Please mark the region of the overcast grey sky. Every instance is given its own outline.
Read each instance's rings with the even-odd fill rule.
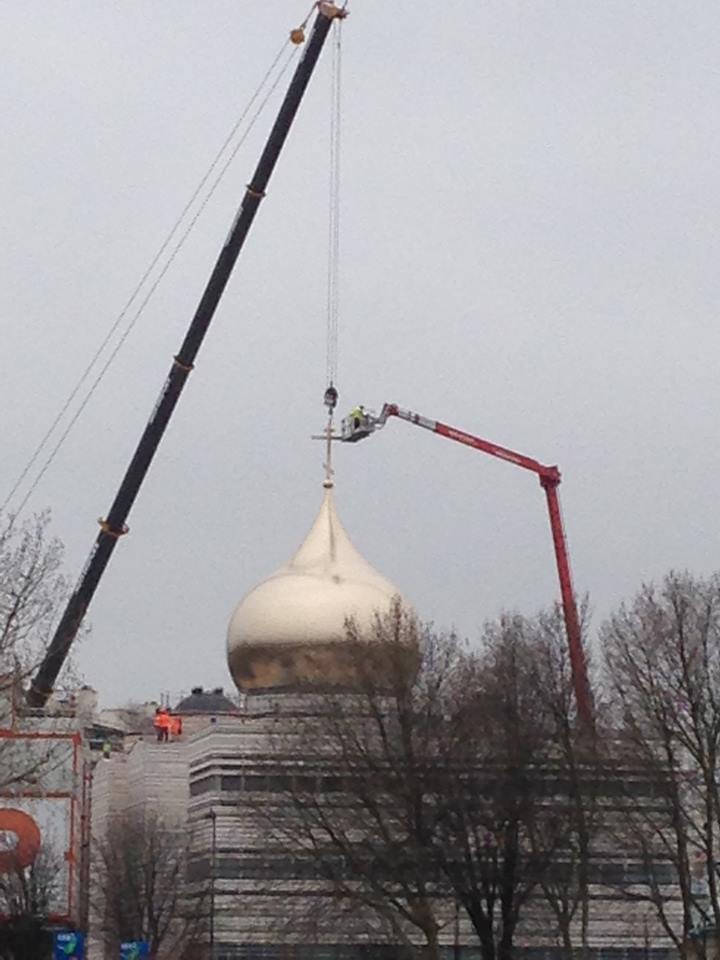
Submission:
[[[709,573],[717,562],[717,441],[720,263],[720,6],[713,2],[578,0],[430,4],[357,0],[344,30],[340,406],[391,400],[562,467],[561,491],[577,590],[591,592],[595,625],[620,599],[673,566]],[[2,131],[1,405],[4,412],[1,500],[144,270],[291,27],[308,12],[293,0],[261,4],[228,0],[5,2],[0,2]],[[106,704],[206,684],[230,684],[225,663],[225,630],[235,604],[256,582],[288,559],[309,528],[321,499],[322,451],[308,437],[323,426],[330,56],[327,49],[182,400],[90,612],[94,635],[78,651],[79,664]],[[558,590],[542,493],[534,477],[397,421],[370,442],[337,450],[337,507],[357,547],[414,602],[422,616],[475,637],[482,621],[509,607],[530,612],[554,599]],[[30,505],[51,507],[73,579],[78,574],[185,331],[272,119],[269,113],[249,141]]]

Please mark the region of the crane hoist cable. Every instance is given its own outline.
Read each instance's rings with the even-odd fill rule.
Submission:
[[[259,104],[241,135],[233,147],[174,248],[170,251],[154,281],[75,412],[29,487],[13,515],[19,515],[52,463],[136,324],[172,263],[177,256],[277,87],[289,68],[299,46],[304,40],[304,30],[312,12],[312,8],[303,23],[284,41],[248,102],[239,116],[156,253],[62,405],[0,506],[0,513],[4,512],[36,463],[84,385],[90,377],[117,331],[140,296],[155,269],[159,264],[213,174],[217,169],[258,100]],[[280,68],[275,78],[270,80],[280,63]],[[291,48],[281,65],[289,44]]]
[[[326,487],[332,485],[332,434],[334,412],[338,397],[337,385],[338,365],[338,328],[340,305],[339,293],[340,239],[341,110],[342,74],[342,17],[334,21],[331,67],[330,148],[327,286],[326,375],[326,388],[323,401],[328,410],[325,474]]]
[[[336,20],[334,28],[334,41],[332,49],[331,111],[330,126],[330,164],[328,242],[327,321],[327,344],[326,365],[327,385],[333,384],[337,378],[338,356],[339,282],[340,244],[341,107],[342,59],[342,20]]]

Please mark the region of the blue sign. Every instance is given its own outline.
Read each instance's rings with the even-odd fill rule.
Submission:
[[[85,954],[85,938],[83,934],[74,932],[65,932],[54,933],[53,960],[70,960],[70,958],[76,958],[76,960],[84,960]]]
[[[149,957],[149,944],[144,941],[128,941],[120,944],[120,960],[142,960]]]

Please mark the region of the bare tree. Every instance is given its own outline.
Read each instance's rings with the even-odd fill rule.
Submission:
[[[603,783],[613,776],[604,760],[604,744],[598,735],[596,726],[589,726],[578,718],[564,620],[557,606],[524,623],[538,669],[538,691],[548,715],[554,747],[552,762],[560,787],[552,798],[557,810],[563,814],[562,836],[557,856],[549,869],[543,872],[538,885],[557,925],[558,939],[566,960],[587,956],[590,913],[591,868],[595,842],[606,828],[604,808],[601,801]],[[547,847],[547,837],[537,837],[536,823],[530,823],[530,843],[540,842],[542,850]],[[587,601],[580,614],[584,625],[587,621]],[[592,661],[587,657],[588,668],[592,677]],[[597,679],[590,686],[598,692]]]
[[[67,585],[60,571],[63,553],[62,544],[48,533],[49,515],[44,513],[23,523],[0,518],[0,790],[12,785],[21,786],[38,778],[45,766],[53,757],[53,745],[49,740],[44,751],[39,743],[15,739],[6,735],[15,724],[17,706],[22,700],[22,691],[40,660],[49,640],[67,591]]]
[[[347,668],[356,678],[353,691],[331,691],[316,698],[313,716],[300,720],[283,754],[303,757],[287,791],[271,808],[249,796],[246,801],[266,816],[267,825],[276,842],[291,847],[299,861],[308,861],[327,896],[324,904],[315,897],[303,901],[304,916],[295,911],[292,922],[296,928],[312,929],[329,903],[334,904],[336,926],[344,916],[357,932],[405,945],[410,951],[419,940],[427,960],[438,960],[441,923],[435,902],[440,876],[430,866],[428,829],[432,818],[432,798],[422,771],[437,729],[432,717],[440,700],[426,699],[424,717],[420,717],[419,688],[434,673],[436,682],[442,684],[446,665],[452,660],[451,644],[432,643],[435,663],[430,667],[430,638],[416,619],[398,605],[388,616],[376,619],[372,633],[360,637],[354,624],[348,624]],[[425,667],[415,672],[423,647]]]
[[[45,512],[23,523],[5,521],[0,528],[0,667],[5,675],[14,676],[19,672],[21,679],[26,679],[37,664],[49,638],[51,630],[66,592],[66,583],[60,572],[64,548],[58,539],[50,537],[48,532],[49,514]]]
[[[48,920],[57,891],[57,878],[62,868],[50,850],[42,848],[30,866],[24,868],[19,861],[10,865],[10,869],[0,874],[0,960],[41,960],[49,955],[52,937],[48,932]]]
[[[455,637],[436,634],[398,606],[389,615],[377,618],[372,631],[362,633],[348,623],[347,650],[352,652],[353,691],[323,695],[313,716],[300,723],[284,754],[303,757],[288,795],[272,807],[272,830],[301,857],[309,858],[337,902],[360,905],[391,928],[395,941],[411,945],[421,939],[427,958],[437,958],[442,927],[453,922],[455,904],[462,905],[475,930],[484,960],[509,960],[523,911],[568,838],[567,798],[559,812],[547,803],[548,777],[556,785],[558,760],[553,740],[555,718],[541,693],[536,638],[521,618],[508,617],[485,628],[482,651],[474,655]]]
[[[201,932],[205,922],[205,903],[202,894],[190,895],[187,883],[187,869],[190,841],[186,825],[166,822],[152,814],[132,813],[113,819],[104,838],[93,842],[93,872],[91,894],[92,909],[97,918],[101,938],[108,949],[116,951],[122,940],[147,940],[153,957],[183,958]]]
[[[687,947],[693,928],[706,923],[720,929],[720,894],[717,881],[720,852],[720,575],[704,579],[685,573],[669,573],[659,586],[645,585],[631,602],[624,604],[602,629],[622,746],[648,781],[654,783],[655,803],[638,806],[629,802],[627,824],[647,875],[645,888],[631,894],[651,901],[665,931],[678,947]]]
[[[485,626],[481,652],[466,662],[461,687],[465,693],[450,706],[457,744],[449,754],[452,762],[444,774],[439,807],[442,814],[438,850],[442,867],[458,900],[464,906],[476,932],[484,960],[508,960],[513,954],[516,933],[530,902],[567,840],[566,801],[548,803],[548,792],[559,790],[552,715],[543,694],[535,638],[522,616],[507,616]]]

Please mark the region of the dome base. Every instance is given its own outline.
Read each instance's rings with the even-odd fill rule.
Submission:
[[[391,650],[378,643],[357,644],[342,642],[314,643],[310,645],[280,644],[254,645],[250,648],[236,648],[229,657],[232,676],[239,690],[245,693],[262,693],[270,691],[318,692],[322,690],[332,691],[371,690],[377,685],[385,689],[392,684],[393,676],[399,678],[417,669],[418,653],[411,647],[402,652],[402,662],[394,664],[389,662],[398,658],[398,649],[394,645]]]

